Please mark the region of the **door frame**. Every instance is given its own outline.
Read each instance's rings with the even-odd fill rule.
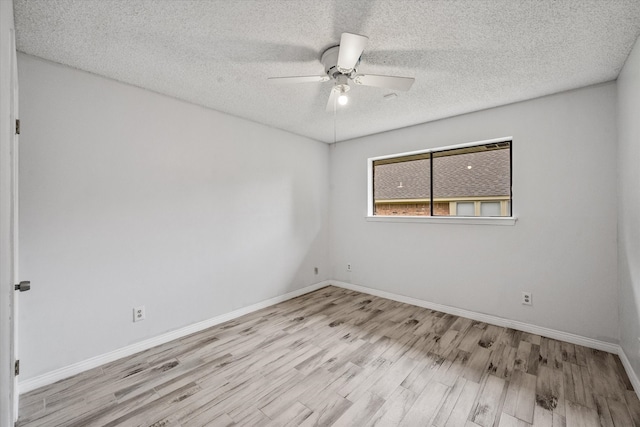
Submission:
[[[14,287],[17,271],[17,140],[15,133],[15,119],[17,115],[17,91],[16,56],[13,11],[13,1],[0,1],[0,171],[0,427],[12,427],[17,418],[18,398],[17,378],[14,374],[14,366],[16,355],[15,308],[17,303]]]

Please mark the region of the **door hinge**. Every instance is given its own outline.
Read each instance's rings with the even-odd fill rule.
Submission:
[[[18,135],[20,134],[20,120],[18,119],[16,119],[15,128],[15,134]]]
[[[14,371],[14,375],[17,376],[19,375],[20,371],[20,361],[18,360],[15,361]]]

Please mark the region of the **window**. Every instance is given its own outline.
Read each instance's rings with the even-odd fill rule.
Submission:
[[[451,147],[370,159],[370,216],[398,216],[465,217],[511,217],[511,139],[502,139],[455,147]]]

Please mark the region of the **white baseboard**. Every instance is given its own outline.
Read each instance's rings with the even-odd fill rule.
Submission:
[[[597,340],[570,333],[533,325],[526,323],[431,302],[349,283],[329,280],[317,283],[286,294],[269,299],[180,329],[73,364],[21,382],[17,385],[20,394],[25,393],[105,364],[137,353],[225,322],[247,314],[331,285],[438,311],[463,317],[499,326],[506,327],[616,354],[619,356],[634,388],[640,399],[640,381],[622,348],[617,344]]]
[[[426,301],[415,298],[344,282],[334,281],[329,281],[332,285],[396,301],[430,309],[491,324],[502,327],[506,327],[563,341],[617,354],[619,347],[617,344],[593,339],[574,334],[569,333],[508,319],[458,308],[436,303]]]
[[[137,353],[208,328],[228,321],[244,315],[282,302],[316,290],[329,285],[330,281],[324,281],[266,300],[233,311],[222,315],[175,330],[110,352],[80,362],[19,382],[18,387],[19,394],[25,393],[94,368],[99,366]]]
[[[627,356],[622,347],[619,347],[619,351],[618,354],[625,369],[632,385],[640,400],[640,379],[634,370]]]

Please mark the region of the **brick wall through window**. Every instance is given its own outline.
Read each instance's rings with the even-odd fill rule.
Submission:
[[[375,206],[375,215],[390,216],[430,216],[430,203],[426,202],[427,203],[377,203]],[[440,203],[436,202],[434,205],[434,215],[439,216],[449,216],[449,202]]]

